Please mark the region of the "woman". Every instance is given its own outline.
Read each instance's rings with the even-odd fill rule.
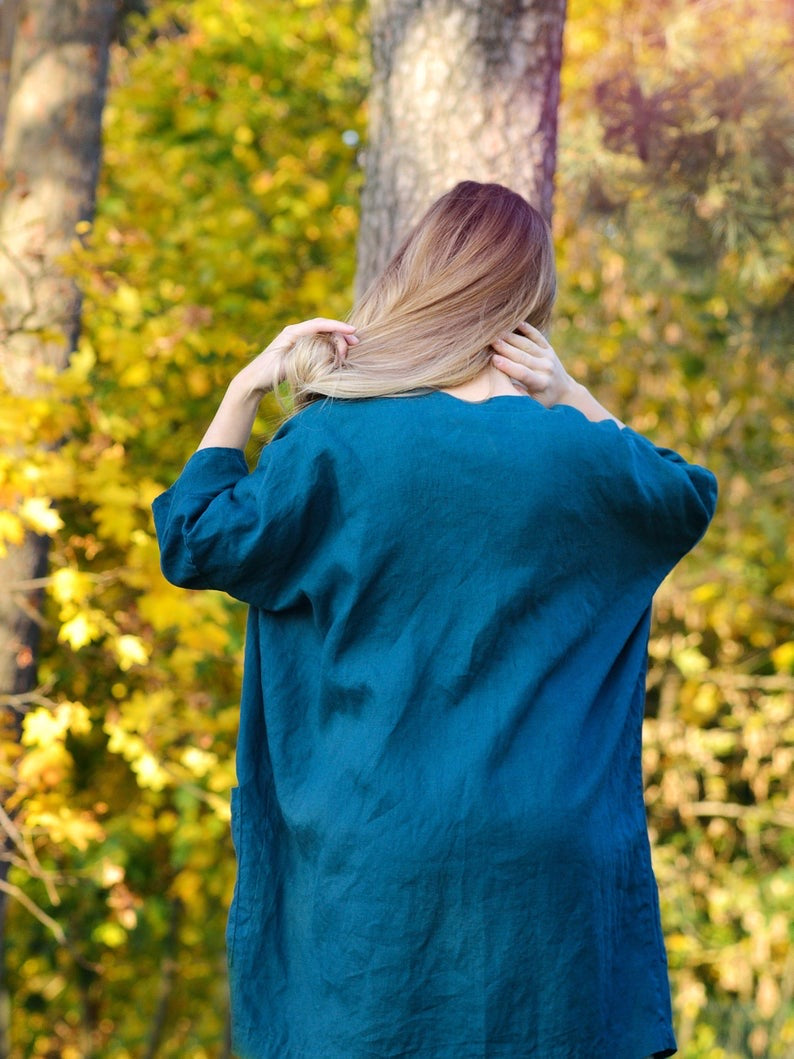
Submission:
[[[627,430],[566,372],[544,335],[556,289],[548,226],[523,199],[503,187],[465,182],[436,202],[352,313],[350,324],[321,318],[287,328],[232,383],[198,451],[154,508],[165,576],[186,588],[220,588],[250,605],[232,827],[239,872],[227,935],[235,1045],[243,1059],[355,1059],[359,1057],[633,1059],[674,1053],[666,964],[644,815],[640,746],[650,602],[661,580],[702,535],[715,510],[714,476]],[[299,410],[280,429],[251,474],[242,455],[261,396],[286,377]]]

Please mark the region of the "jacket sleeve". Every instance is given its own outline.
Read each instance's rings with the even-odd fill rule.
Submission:
[[[716,509],[718,490],[716,477],[707,468],[689,463],[673,450],[656,446],[647,439],[629,429],[623,429],[621,435],[627,472],[625,493],[621,492],[619,502],[627,519],[634,517],[662,558],[671,568],[698,543],[708,528]]]
[[[616,547],[624,546],[647,567],[657,570],[659,582],[703,536],[714,514],[717,500],[717,479],[704,467],[689,463],[672,450],[654,445],[651,441],[628,428],[619,429],[614,423],[593,424],[599,437],[590,452],[590,469],[602,509],[608,511],[614,523]]]
[[[717,500],[717,479],[708,469],[688,462],[670,449],[659,447],[629,428],[621,428],[613,421],[591,422],[575,409],[558,405],[551,413],[563,417],[567,426],[565,445],[559,455],[562,492],[580,499],[569,501],[579,515],[583,551],[592,553],[593,562],[614,567],[615,579],[630,583],[635,580],[654,591],[676,564],[703,536],[714,514]]]
[[[286,604],[311,556],[313,542],[321,536],[327,507],[333,502],[333,469],[324,453],[310,451],[300,430],[290,422],[264,449],[257,468],[250,474],[242,451],[228,448],[208,448],[194,452],[176,482],[153,502],[153,511],[164,577],[182,588],[221,590],[253,606],[277,609]]]

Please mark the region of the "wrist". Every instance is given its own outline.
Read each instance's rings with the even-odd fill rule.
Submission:
[[[263,387],[259,382],[246,375],[245,369],[233,378],[227,387],[226,398],[236,403],[258,407],[259,404],[267,391],[267,387]]]
[[[570,376],[566,374],[565,379],[560,388],[554,404],[563,404],[577,406],[585,394],[590,395],[585,387]]]
[[[625,424],[604,407],[590,392],[583,384],[570,379],[570,384],[560,398],[557,403],[570,406],[578,410],[588,419],[594,422],[598,422],[606,420],[612,420],[622,428]]]

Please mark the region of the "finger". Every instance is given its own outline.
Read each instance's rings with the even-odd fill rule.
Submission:
[[[492,343],[492,348],[499,354],[526,366],[534,370],[541,370],[545,367],[548,368],[548,359],[543,356],[539,356],[520,347],[513,342],[502,339],[498,339]]]
[[[549,347],[542,346],[532,338],[516,331],[499,336],[499,341],[505,342],[517,349],[526,353],[537,352],[547,353]]]
[[[493,364],[500,371],[522,385],[531,393],[538,393],[543,391],[548,384],[548,377],[545,373],[534,370],[497,354],[492,359]]]
[[[336,331],[331,336],[334,346],[335,351],[334,360],[335,366],[339,367],[343,363],[346,358],[348,348],[349,348],[344,336]]]
[[[347,354],[348,350],[353,346],[359,343],[358,335],[345,333],[333,332],[331,336],[336,346],[340,351],[343,356]]]
[[[543,348],[551,348],[550,344],[542,332],[529,323],[525,321],[518,325],[517,332],[522,333],[532,339],[535,343]]]
[[[310,334],[339,332],[346,335],[354,333],[356,329],[354,325],[341,321],[335,319],[318,317],[292,325],[290,325],[290,330],[299,335],[306,335]]]

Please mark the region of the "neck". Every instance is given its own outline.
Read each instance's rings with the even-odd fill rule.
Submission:
[[[474,402],[483,401],[493,396],[522,395],[529,396],[525,391],[506,375],[490,364],[476,376],[463,384],[451,387],[442,387],[443,391],[463,400]]]

